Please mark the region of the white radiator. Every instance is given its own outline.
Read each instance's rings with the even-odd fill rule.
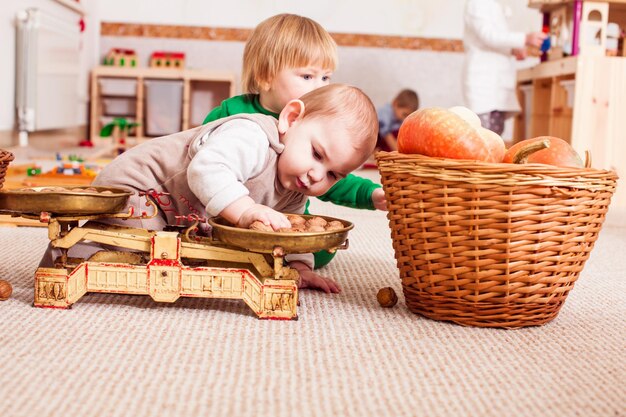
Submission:
[[[16,100],[18,127],[20,134],[20,145],[25,146],[28,140],[28,132],[46,129],[56,129],[81,125],[79,108],[80,52],[80,33],[78,22],[58,17],[35,8],[30,8],[17,13],[16,56]]]

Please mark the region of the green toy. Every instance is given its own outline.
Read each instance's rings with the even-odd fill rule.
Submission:
[[[115,147],[120,154],[127,149],[127,138],[131,128],[139,126],[139,123],[134,122],[130,122],[124,118],[114,118],[113,121],[107,124],[101,129],[100,134],[101,137],[113,137]]]

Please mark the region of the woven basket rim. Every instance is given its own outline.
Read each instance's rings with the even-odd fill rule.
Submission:
[[[480,161],[430,157],[417,154],[403,154],[396,151],[390,152],[379,151],[375,155],[378,168],[381,174],[389,173],[413,175],[434,180],[470,183],[480,185],[491,184],[506,187],[535,186],[561,187],[590,190],[596,190],[615,186],[618,176],[615,170],[609,170],[590,168],[560,167],[535,163],[529,164],[493,163]]]
[[[537,163],[516,164],[510,163],[495,163],[476,160],[455,159],[436,157],[431,157],[419,154],[404,154],[397,151],[377,151],[375,155],[377,160],[404,160],[409,161],[415,159],[438,166],[449,166],[454,169],[466,169],[466,167],[487,168],[505,168],[514,172],[526,172],[533,173],[539,171],[549,173],[553,172],[558,173],[575,171],[578,172],[595,172],[616,175],[614,176],[618,177],[615,169],[605,170],[607,169],[566,167],[560,167],[552,165]]]
[[[2,149],[0,149],[0,163],[5,162],[7,163],[12,161],[14,159],[14,155],[9,151]]]

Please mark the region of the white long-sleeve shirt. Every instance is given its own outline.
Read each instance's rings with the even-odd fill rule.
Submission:
[[[510,31],[508,27],[505,14],[501,5],[495,0],[467,0],[465,12],[464,45],[466,54],[463,72],[463,94],[466,106],[478,114],[494,111],[515,112],[521,110],[515,93],[516,73],[514,62],[514,58],[511,53],[512,48],[523,48],[525,44],[525,33]]]
[[[205,206],[207,213],[212,216],[216,216],[229,205],[241,197],[249,195],[250,191],[243,185],[247,180],[260,174],[265,167],[270,149],[267,136],[259,124],[247,119],[236,119],[224,123],[213,131],[204,135],[192,145],[191,153],[194,155],[188,167],[187,178],[190,189]],[[285,259],[290,262],[300,261],[313,268],[313,256],[309,254],[289,254]],[[283,148],[282,144],[278,145],[274,144],[275,147]],[[272,188],[272,183],[266,185]]]
[[[247,180],[259,174],[265,165],[269,150],[267,136],[259,125],[251,120],[241,119],[236,119],[225,123],[213,131],[204,135],[201,140],[195,143],[195,154],[188,168],[187,176],[190,189],[205,206],[208,214],[215,217],[229,205],[241,197],[249,195],[249,190],[243,185]]]

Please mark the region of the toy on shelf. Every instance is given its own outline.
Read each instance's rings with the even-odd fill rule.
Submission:
[[[150,67],[167,68],[176,68],[176,69],[185,67],[185,53],[179,52],[156,51],[152,53],[150,60]]]
[[[544,31],[548,28],[550,48],[542,48],[542,60],[552,60],[559,59],[565,56],[575,56],[580,54],[591,55],[604,55],[613,56],[626,55],[620,48],[619,44],[623,29],[626,24],[623,1],[591,1],[575,0],[571,1],[559,0],[530,0],[528,6],[538,8],[543,12],[543,23]]]
[[[609,22],[607,26],[606,52],[607,56],[619,56],[619,49],[620,39],[623,35],[621,30],[618,24],[613,22]]]
[[[583,2],[582,9],[582,14],[580,22],[579,44],[578,45],[579,53],[599,55],[605,55],[606,51],[607,32],[609,8],[608,2]]]
[[[561,5],[544,12],[543,17],[543,21],[542,32],[548,35],[539,49],[530,51],[532,55],[539,55],[542,61],[559,59],[572,54],[572,40],[571,36],[573,19],[571,9],[565,5]]]
[[[107,54],[104,59],[103,64],[108,66],[131,67],[138,67],[138,60],[137,55],[135,51],[131,49],[116,48],[112,48]]]
[[[299,272],[284,264],[284,257],[291,253],[306,253],[327,250],[348,249],[347,235],[353,226],[350,222],[325,216],[326,221],[339,221],[343,225],[342,229],[321,232],[297,233],[262,232],[234,227],[218,218],[208,220],[213,230],[211,238],[196,234],[198,224],[206,220],[193,215],[179,217],[182,226],[174,225],[167,227],[164,232],[99,223],[100,219],[148,219],[157,215],[158,210],[153,202],[170,196],[150,190],[143,194],[147,208],[125,208],[132,191],[110,187],[38,187],[0,192],[0,212],[37,220],[48,225],[48,234],[52,247],[59,249],[61,254],[55,261],[53,268],[39,267],[35,273],[34,305],[38,307],[57,308],[68,308],[88,292],[148,295],[158,302],[173,302],[182,297],[242,299],[260,319],[297,319]],[[103,249],[86,259],[69,257],[67,251],[82,240],[114,246],[125,250]]]
[[[547,35],[546,37],[543,41],[540,47],[540,51],[545,54],[551,48],[552,42],[551,38],[552,36],[550,29],[548,26],[544,25],[542,29],[542,32]]]

